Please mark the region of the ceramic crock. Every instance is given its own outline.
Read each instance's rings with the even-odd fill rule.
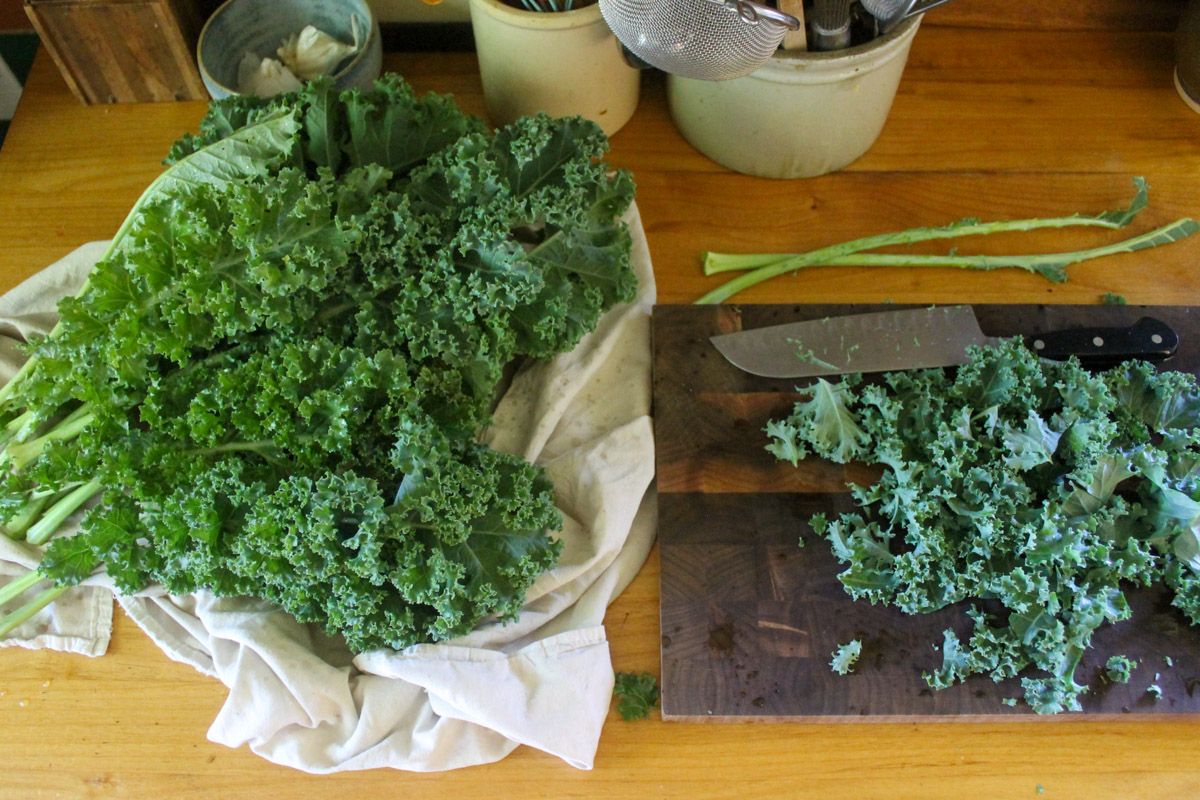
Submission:
[[[751,75],[724,82],[699,81],[672,75],[668,77],[668,101],[673,120],[687,141],[714,161],[739,172],[773,178],[812,177],[841,169],[868,151],[880,134],[887,119],[920,19],[918,15],[903,22],[883,36],[851,48],[829,52],[780,51]]]
[[[598,123],[607,135],[612,135],[631,118],[639,99],[640,72],[626,63],[617,40],[603,20],[597,3],[563,12],[534,12],[515,8],[497,0],[470,0],[470,13],[487,113],[493,124],[500,126],[541,110],[553,116],[582,116]]]

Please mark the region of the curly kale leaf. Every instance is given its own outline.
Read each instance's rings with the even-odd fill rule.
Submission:
[[[925,676],[931,687],[943,688],[980,673],[997,680],[1021,676],[1027,702],[1041,714],[1077,709],[1087,687],[1076,682],[1076,670],[1098,627],[1129,618],[1125,587],[1163,581],[1175,591],[1174,603],[1200,624],[1200,391],[1190,373],[1158,373],[1144,363],[1130,363],[1093,376],[1076,363],[1041,361],[1016,340],[974,350],[972,359],[951,378],[940,370],[893,373],[879,384],[858,388],[859,377],[815,387],[812,400],[798,403],[790,417],[769,423],[770,452],[793,463],[811,453],[837,461],[857,459],[885,468],[877,484],[849,487],[857,510],[832,520],[819,516],[811,522],[845,568],[839,578],[850,596],[894,605],[907,613],[927,613],[966,601],[974,627],[965,640],[946,630],[942,668]]]
[[[846,675],[851,673],[862,651],[862,642],[857,639],[853,639],[846,643],[839,645],[833,653],[830,664],[832,670],[841,675]]]
[[[796,464],[807,452],[806,443],[818,455],[840,463],[846,463],[859,457],[862,453],[861,446],[866,442],[866,434],[859,425],[858,417],[849,407],[857,399],[848,380],[833,384],[820,378],[809,390],[811,396],[809,400],[798,403],[792,415],[785,420],[769,422],[768,433],[774,440],[767,450]]]
[[[1107,660],[1105,668],[1105,673],[1108,679],[1114,682],[1121,683],[1128,683],[1131,678],[1133,670],[1137,667],[1137,662],[1123,655],[1113,655]]]
[[[623,720],[630,721],[647,718],[651,709],[657,707],[660,695],[655,676],[649,672],[635,673],[618,672],[615,676],[614,694],[617,699],[617,710]]]
[[[293,115],[299,122],[294,164],[314,172],[322,167],[336,174],[369,164],[379,165],[400,176],[468,133],[483,131],[482,120],[463,113],[449,96],[430,93],[418,99],[411,87],[396,74],[387,74],[366,90],[337,90],[327,77],[309,83],[296,92],[268,98],[240,95],[214,102],[200,123],[198,135],[184,135],[172,148],[165,162],[175,165],[192,154],[230,138],[280,114]]]

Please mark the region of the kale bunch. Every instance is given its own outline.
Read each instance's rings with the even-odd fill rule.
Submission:
[[[602,163],[607,143],[598,126],[580,119],[525,118],[493,134],[443,95],[417,96],[400,78],[390,75],[368,91],[338,91],[325,81],[271,100],[243,96],[213,103],[199,130],[173,146],[166,171],[144,194],[77,296],[60,302],[61,322],[50,335],[31,344],[28,364],[0,392],[4,474],[0,482],[0,510],[7,534],[42,545],[74,511],[89,505],[76,534],[53,538],[38,569],[0,590],[4,603],[47,576],[57,585],[0,623],[7,630],[101,567],[124,593],[158,582],[176,595],[200,590],[265,598],[345,639],[354,651],[440,640],[467,632],[485,618],[512,619],[533,580],[554,565],[561,546],[548,534],[562,524],[543,470],[477,443],[508,365],[523,357],[545,358],[570,350],[607,309],[634,297],[630,234],[620,220],[635,193],[629,176]]]

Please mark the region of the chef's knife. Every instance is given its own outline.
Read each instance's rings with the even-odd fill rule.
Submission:
[[[857,372],[875,372],[949,366],[968,362],[967,346],[996,344],[1001,339],[983,335],[971,306],[940,306],[870,313],[793,323],[713,336],[710,340],[732,364],[751,374],[775,378],[801,378]],[[1148,316],[1127,327],[1091,327],[1052,331],[1025,337],[1026,344],[1044,358],[1062,360],[1074,355],[1087,366],[1109,366],[1133,357],[1157,362],[1171,357],[1178,347],[1179,337],[1169,325]]]

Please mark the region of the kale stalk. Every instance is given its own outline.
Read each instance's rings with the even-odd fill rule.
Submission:
[[[924,255],[897,253],[867,253],[883,247],[986,234],[1081,226],[1121,229],[1128,225],[1148,204],[1147,186],[1142,178],[1135,178],[1136,193],[1128,208],[1090,215],[1078,214],[1060,217],[982,222],[971,218],[940,227],[918,228],[866,237],[803,253],[781,254],[735,254],[708,252],[704,254],[704,273],[710,275],[731,271],[746,272],[700,297],[696,304],[717,304],[758,283],[808,267],[825,266],[953,267],[986,271],[1013,268],[1038,274],[1053,282],[1063,282],[1067,279],[1066,266],[1119,253],[1130,252],[1171,243],[1200,232],[1200,224],[1189,218],[1182,218],[1151,231],[1115,243],[1073,252],[1025,255]]]

